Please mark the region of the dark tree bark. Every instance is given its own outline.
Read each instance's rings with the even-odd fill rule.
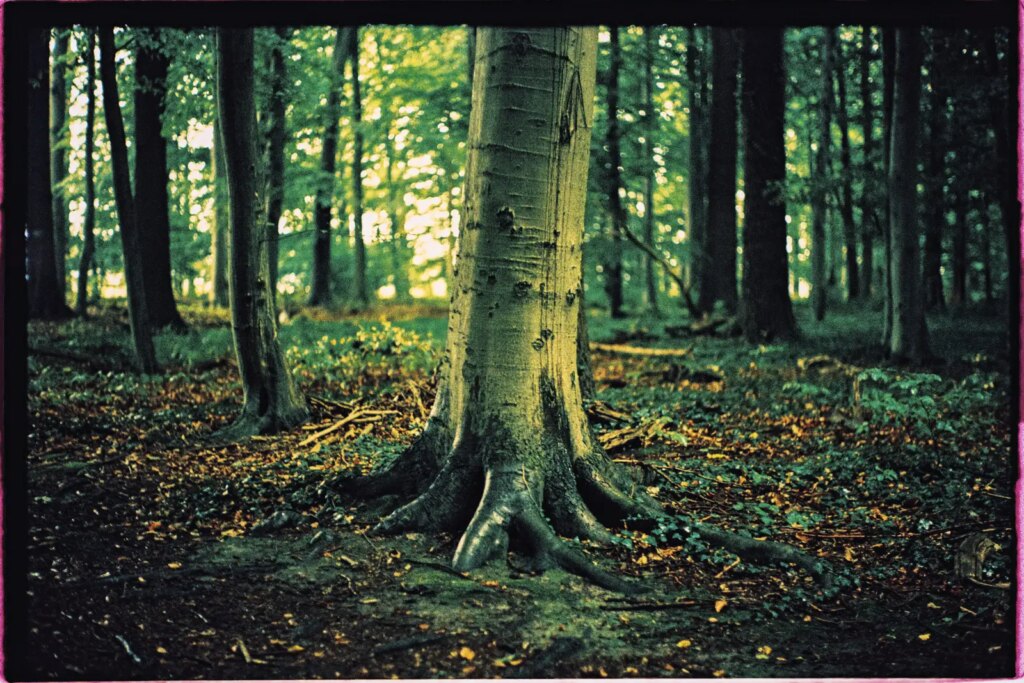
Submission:
[[[892,328],[888,352],[896,360],[920,363],[928,357],[928,341],[920,279],[921,271],[918,243],[917,196],[917,148],[921,87],[922,39],[918,28],[908,29],[896,29],[896,56],[889,180],[891,234],[890,239],[892,299]]]
[[[618,27],[610,27],[610,58],[606,92],[607,128],[606,137],[609,159],[606,180],[606,190],[611,221],[611,244],[603,258],[604,285],[612,318],[623,318],[622,263],[622,232],[627,220],[627,215],[620,196],[622,182],[620,169],[622,165],[620,144],[621,130],[618,118],[618,103],[619,73],[621,65],[621,55]]]
[[[945,301],[941,269],[942,261],[942,244],[946,218],[945,191],[945,157],[948,143],[946,135],[947,97],[944,87],[944,78],[940,75],[939,52],[933,49],[930,67],[931,93],[929,99],[928,126],[929,134],[926,178],[928,198],[925,214],[925,236],[923,260],[923,281],[926,310],[945,310]]]
[[[957,184],[955,199],[955,221],[953,227],[951,255],[952,274],[950,296],[950,304],[955,308],[963,307],[968,301],[968,237],[970,204],[968,187],[965,179],[959,178]]]
[[[891,158],[893,115],[893,96],[895,84],[895,63],[896,49],[894,28],[882,28],[883,81],[883,153],[885,177],[889,179],[891,172]],[[887,191],[883,205],[884,215],[882,223],[882,236],[884,245],[882,269],[883,273],[883,321],[882,344],[888,350],[892,333],[893,318],[892,303],[893,298],[892,287],[891,222],[891,198]]]
[[[699,289],[698,308],[709,312],[717,301],[721,301],[729,312],[735,312],[737,303],[737,218],[736,213],[737,125],[737,74],[738,58],[735,32],[731,29],[716,27],[711,29],[712,55],[712,73],[708,205],[708,223],[705,243],[710,267],[703,272],[704,279]]]
[[[177,309],[173,293],[170,248],[170,223],[168,211],[168,176],[166,142],[162,133],[162,119],[166,106],[167,77],[170,57],[159,30],[140,29],[135,32],[135,86],[134,90],[135,140],[135,213],[142,261],[145,265],[142,273],[150,322],[155,329],[170,327],[180,331],[187,328]]]
[[[830,181],[830,170],[831,122],[833,95],[832,82],[834,29],[828,28],[823,30],[821,50],[821,90],[819,94],[818,119],[818,141],[812,185],[813,191],[812,208],[813,212],[811,242],[812,282],[811,301],[815,319],[821,322],[825,318],[828,286],[826,256],[828,247],[826,233],[828,218],[827,188]]]
[[[359,76],[359,28],[352,28],[352,38],[349,44],[349,56],[351,67],[353,92],[352,107],[352,119],[354,128],[352,174],[353,216],[355,279],[355,298],[359,305],[364,307],[368,306],[370,298],[367,281],[366,249],[363,236],[363,197],[362,176],[363,136],[361,123],[362,117],[362,106]]]
[[[862,42],[860,56],[860,97],[862,105],[863,169],[861,200],[861,252],[862,258],[860,283],[860,292],[862,299],[867,300],[871,298],[874,273],[874,237],[878,226],[875,221],[876,211],[874,202],[875,194],[872,190],[877,183],[878,174],[875,166],[874,151],[874,115],[873,92],[871,81],[872,40],[870,27],[864,26],[862,30]]]
[[[644,167],[644,240],[654,248],[656,242],[654,193],[655,189],[655,169],[653,141],[657,133],[657,119],[654,107],[654,60],[653,27],[645,27],[644,32],[644,76],[643,85],[644,107],[644,143],[643,147]],[[658,297],[658,286],[655,260],[650,255],[644,254],[646,295],[649,309],[655,316],[659,316]]]
[[[703,52],[703,42],[700,38],[704,29],[692,28],[688,30],[688,42],[686,52],[686,66],[688,86],[689,124],[688,200],[689,212],[690,284],[699,290],[706,277],[705,272],[711,268],[707,247],[708,217],[708,108],[707,78]]]
[[[66,261],[68,234],[68,202],[60,185],[68,175],[68,167],[64,143],[67,138],[66,124],[68,101],[67,103],[66,62],[70,40],[70,30],[57,29],[52,58],[51,101],[50,113],[51,129],[51,175],[52,181],[56,280],[61,301],[66,301]]]
[[[28,39],[28,66],[29,70],[27,148],[27,239],[29,314],[30,318],[59,319],[68,316],[67,307],[60,294],[55,261],[54,221],[50,166],[50,132],[48,128],[49,90],[49,31],[45,29],[33,30]]]
[[[854,216],[854,204],[852,184],[853,175],[846,82],[845,61],[841,41],[836,41],[835,46],[836,67],[835,72],[838,99],[837,108],[837,122],[840,129],[842,177],[840,211],[843,223],[843,238],[845,249],[845,267],[847,278],[847,300],[852,301],[858,298],[860,290],[857,252],[857,232]]]
[[[225,307],[229,306],[228,279],[228,258],[230,247],[230,213],[226,180],[226,170],[223,149],[223,139],[220,127],[220,116],[218,112],[214,119],[214,139],[211,151],[211,161],[213,169],[214,206],[215,216],[211,244],[213,273],[212,278],[211,303],[216,306]]]
[[[796,337],[796,325],[788,290],[788,270],[786,209],[783,188],[786,176],[784,139],[785,91],[785,75],[783,61],[783,35],[780,29],[747,28],[743,32],[742,65],[742,101],[744,140],[744,171],[745,203],[743,237],[743,295],[740,307],[740,322],[747,340],[756,342]]]
[[[130,181],[127,148],[123,121],[120,109],[115,63],[115,47],[112,27],[104,27],[99,30],[100,58],[100,71],[103,93],[104,113],[110,145],[114,189],[121,236],[130,325],[135,349],[137,366],[143,373],[157,373],[160,369],[156,359],[145,289],[144,269],[146,268],[137,227],[135,207]]]
[[[269,290],[276,303],[279,260],[279,225],[283,209],[285,181],[285,142],[287,129],[286,114],[286,93],[288,85],[287,66],[285,56],[285,47],[291,34],[291,29],[284,27],[277,27],[274,31],[275,35],[271,52],[271,79],[269,109],[269,123],[267,140],[268,180],[267,202],[268,256],[270,271]]]
[[[335,175],[341,109],[340,104],[345,64],[351,53],[355,30],[351,27],[337,28],[333,57],[332,79],[325,111],[324,134],[322,138],[321,173],[315,200],[314,218],[315,226],[311,290],[308,302],[310,306],[330,306],[333,302],[333,294],[331,286],[331,234],[330,230],[331,212],[336,182]]]
[[[85,190],[84,197],[85,206],[83,228],[83,245],[78,270],[76,309],[77,314],[84,317],[87,313],[89,272],[92,267],[95,256],[95,181],[94,173],[95,129],[95,31],[89,28],[85,58],[86,68],[86,84],[87,94],[84,163]]]
[[[293,385],[278,339],[273,298],[268,290],[270,268],[265,216],[259,200],[257,132],[253,86],[253,29],[220,29],[217,37],[218,69],[218,113],[220,117],[230,202],[231,236],[230,301],[234,342],[244,393],[243,411],[235,422],[215,435],[216,440],[229,441],[291,429],[308,419],[308,411],[302,398]]]

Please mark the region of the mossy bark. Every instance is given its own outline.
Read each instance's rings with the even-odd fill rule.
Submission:
[[[252,435],[278,432],[298,426],[308,418],[308,410],[291,380],[277,336],[277,325],[272,296],[269,290],[269,264],[265,216],[257,176],[257,135],[253,88],[253,29],[220,29],[218,36],[218,104],[226,165],[231,219],[229,294],[234,342],[244,393],[243,411],[235,423],[214,436],[221,441],[238,440]]]

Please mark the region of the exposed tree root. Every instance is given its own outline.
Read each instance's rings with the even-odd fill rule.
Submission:
[[[693,524],[690,528],[699,534],[705,541],[735,554],[744,560],[758,564],[791,563],[807,571],[822,585],[826,587],[831,585],[832,576],[831,569],[827,562],[804,552],[791,545],[768,541],[759,541],[705,524]]]
[[[232,423],[212,433],[207,439],[208,445],[224,445],[242,442],[254,436],[275,434],[293,429],[304,423],[308,417],[308,411],[293,411],[285,414],[269,413],[258,414],[250,410],[244,410],[240,416]]]

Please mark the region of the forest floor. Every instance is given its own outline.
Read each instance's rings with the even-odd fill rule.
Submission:
[[[207,435],[231,421],[241,397],[224,316],[188,309],[189,334],[161,334],[156,343],[167,373],[145,378],[129,372],[127,325],[122,313],[106,308],[89,320],[29,326],[28,600],[30,647],[19,652],[29,679],[556,677],[864,676],[995,677],[1012,675],[1014,648],[1013,569],[1014,448],[1005,322],[973,314],[931,317],[932,342],[942,362],[912,370],[885,365],[877,347],[879,313],[852,307],[833,312],[823,325],[799,316],[805,336],[796,343],[758,346],[734,338],[670,336],[658,320],[591,321],[592,341],[689,350],[682,358],[593,353],[600,405],[591,407],[597,431],[614,458],[636,467],[668,516],[649,534],[621,529],[612,547],[580,546],[599,565],[650,586],[645,594],[624,598],[556,570],[536,576],[501,562],[464,576],[448,568],[457,537],[419,534],[374,537],[366,531],[399,500],[355,501],[330,490],[329,482],[347,471],[366,470],[397,455],[422,426],[434,394],[430,375],[445,329],[443,309],[410,308],[381,310],[361,320],[301,315],[281,328],[290,363],[314,411],[307,429],[230,446],[210,446]],[[796,568],[752,566],[681,531],[691,518],[795,545],[830,561],[837,579],[825,590]],[[959,556],[976,582],[961,579],[953,569]]]

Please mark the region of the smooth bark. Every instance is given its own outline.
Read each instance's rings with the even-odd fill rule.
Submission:
[[[186,326],[177,309],[173,291],[170,249],[170,222],[168,210],[168,175],[166,141],[162,133],[162,120],[166,106],[167,79],[170,57],[159,30],[139,28],[135,33],[134,139],[135,143],[134,198],[136,221],[142,255],[146,302],[151,324],[156,330],[168,326],[182,331]]]
[[[268,256],[270,272],[269,289],[276,306],[279,258],[279,225],[283,209],[285,182],[285,143],[287,131],[286,111],[288,82],[287,64],[285,57],[285,48],[292,30],[285,27],[276,27],[274,31],[274,38],[270,56],[271,64],[271,74],[269,112],[269,122],[267,138],[267,206]]]
[[[370,300],[367,279],[366,248],[363,235],[363,192],[362,177],[363,151],[362,108],[359,74],[359,28],[352,28],[352,40],[349,44],[349,56],[351,67],[352,89],[352,118],[354,130],[353,143],[352,176],[354,255],[355,298],[358,304],[364,307],[368,305]]]
[[[708,223],[705,243],[710,267],[703,271],[704,279],[699,289],[698,308],[709,312],[717,301],[722,301],[727,311],[734,312],[737,304],[737,225],[736,204],[737,150],[737,78],[738,56],[734,29],[716,27],[711,29],[712,55],[712,73],[708,203]]]
[[[604,285],[612,318],[623,318],[622,232],[627,220],[627,214],[620,195],[622,184],[621,172],[622,162],[620,142],[621,136],[621,129],[618,117],[619,74],[621,66],[621,52],[618,27],[610,27],[610,58],[606,92],[606,111],[607,119],[606,142],[609,160],[606,175],[606,192],[611,221],[610,244],[603,258]]]
[[[948,144],[946,126],[947,110],[947,97],[939,67],[939,55],[933,50],[929,67],[931,87],[928,114],[929,141],[927,146],[926,175],[928,201],[925,212],[925,236],[923,260],[923,281],[926,310],[943,310],[945,306],[942,273],[942,245],[946,222],[945,185],[947,179],[945,173],[945,157]]]
[[[743,237],[743,273],[740,323],[747,339],[755,342],[793,338],[797,329],[788,290],[788,257],[786,249],[787,231],[784,186],[786,174],[784,137],[785,101],[785,77],[782,30],[768,28],[746,28],[743,32],[742,67],[742,104],[744,135],[744,171],[745,203]]]
[[[67,70],[67,58],[70,40],[70,31],[57,28],[52,57],[51,100],[50,114],[51,130],[51,175],[52,181],[56,278],[61,301],[65,301],[67,284],[66,263],[69,224],[68,215],[68,201],[61,184],[68,175],[66,148],[68,133],[66,129],[68,101],[66,76]]]
[[[688,215],[689,223],[688,238],[690,253],[690,284],[699,289],[706,278],[705,273],[711,267],[706,245],[707,236],[708,194],[708,94],[706,70],[703,53],[704,41],[700,39],[705,29],[691,28],[688,32],[688,41],[685,55],[688,89],[689,125],[688,200]]]
[[[895,63],[896,49],[894,28],[882,28],[883,85],[883,148],[884,170],[888,190],[888,179],[891,174],[891,158],[893,115],[893,97],[895,81]],[[890,196],[887,191],[883,204],[882,237],[884,246],[882,267],[883,275],[883,319],[882,346],[888,349],[892,335],[893,315],[892,305],[893,295],[892,289],[891,218],[891,205]]]
[[[862,41],[860,55],[860,95],[862,110],[861,128],[863,137],[863,165],[862,190],[860,199],[861,215],[861,264],[860,291],[861,298],[865,300],[870,299],[872,293],[874,276],[874,237],[878,227],[875,220],[876,212],[874,200],[876,194],[873,190],[878,176],[874,154],[874,114],[873,89],[871,81],[872,33],[870,27],[864,26],[861,33]]]
[[[920,100],[921,95],[922,40],[919,28],[895,30],[896,55],[889,179],[890,217],[891,228],[890,241],[892,300],[892,329],[888,351],[894,359],[920,363],[928,357],[928,340],[920,279],[921,271],[918,242],[917,197],[917,148]]]
[[[834,29],[826,28],[822,32],[821,55],[821,89],[819,93],[817,145],[812,186],[812,213],[811,255],[812,269],[811,297],[812,309],[816,320],[821,321],[825,318],[827,299],[827,267],[826,258],[828,246],[826,235],[828,216],[827,188],[830,181],[830,169],[831,125],[833,94],[832,81]]]
[[[154,373],[159,371],[154,348],[146,296],[144,274],[145,264],[136,222],[135,204],[130,182],[128,155],[123,121],[120,108],[115,65],[115,47],[112,27],[104,27],[99,30],[100,58],[100,72],[102,84],[105,121],[109,139],[114,189],[121,237],[130,326],[135,349],[136,361],[139,370],[145,373]]]
[[[308,411],[290,376],[277,335],[277,324],[273,298],[269,290],[269,252],[265,217],[259,197],[257,131],[253,86],[253,29],[220,29],[217,36],[218,70],[218,105],[226,166],[231,221],[229,294],[234,344],[244,393],[241,415],[234,423],[214,436],[217,440],[228,441],[291,429],[308,419]]]
[[[837,121],[840,131],[840,151],[842,174],[840,212],[843,224],[843,237],[845,256],[845,266],[847,290],[847,300],[852,301],[858,298],[860,290],[857,252],[857,231],[854,219],[854,204],[852,183],[853,179],[852,157],[849,127],[845,61],[841,41],[837,41],[835,45],[836,68],[835,75],[837,90]]]
[[[211,303],[216,306],[225,307],[229,306],[228,283],[228,258],[230,247],[230,212],[226,180],[226,171],[223,150],[223,140],[220,127],[220,116],[218,112],[214,119],[214,136],[213,145],[210,151],[212,170],[212,183],[214,191],[214,220],[211,244],[212,280]]]
[[[657,133],[657,120],[654,101],[654,44],[653,27],[645,27],[644,32],[644,69],[643,88],[644,112],[643,116],[644,132],[643,154],[644,168],[644,240],[653,247],[656,243],[655,198],[654,200],[655,184],[654,138]],[[645,253],[644,266],[646,298],[649,309],[656,317],[659,313],[658,302],[658,288],[655,259]]]
[[[76,313],[80,316],[85,316],[87,311],[89,271],[93,266],[95,255],[95,163],[94,159],[95,145],[95,110],[96,106],[95,95],[96,86],[95,75],[95,51],[96,35],[94,30],[88,28],[88,37],[85,57],[86,71],[86,122],[84,156],[84,196],[83,245],[78,268],[78,275],[76,305]]]

